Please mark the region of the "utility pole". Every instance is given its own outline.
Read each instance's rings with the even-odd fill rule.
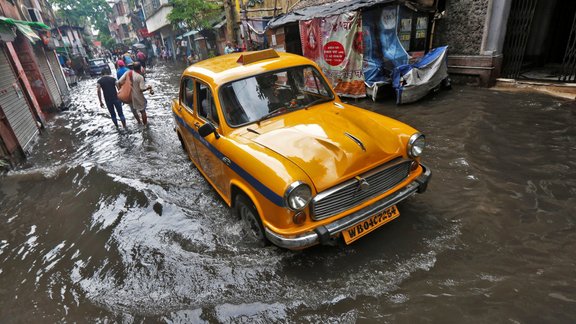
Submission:
[[[233,42],[237,42],[236,27],[236,17],[235,6],[233,2],[232,1],[234,0],[224,0],[224,6],[226,21],[226,36],[228,40]]]

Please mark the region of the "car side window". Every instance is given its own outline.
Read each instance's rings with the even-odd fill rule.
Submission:
[[[202,83],[197,81],[196,83],[197,103],[198,115],[205,119],[210,121],[217,125],[219,124],[219,120],[214,99],[212,92],[209,87]]]
[[[181,96],[181,103],[185,106],[190,110],[193,111],[194,95],[194,86],[193,79],[188,78],[184,78],[182,82],[182,84],[181,89],[182,87]]]

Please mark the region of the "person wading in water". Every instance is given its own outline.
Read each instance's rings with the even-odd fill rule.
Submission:
[[[142,75],[142,71],[141,66],[139,62],[135,62],[133,65],[133,70],[126,73],[117,81],[118,88],[125,83],[127,78],[132,78],[132,92],[131,90],[132,101],[129,105],[134,116],[139,124],[147,125],[147,116],[146,111],[147,101],[144,95],[144,91],[150,90],[150,94],[153,94],[152,86],[150,85],[146,86],[144,78]],[[142,116],[142,120],[138,114],[139,112]]]
[[[97,88],[98,98],[100,103],[100,107],[104,109],[104,104],[102,98],[101,91],[104,95],[104,101],[109,112],[112,120],[115,126],[118,127],[117,118],[116,112],[119,117],[124,128],[126,127],[125,117],[123,113],[121,101],[117,98],[116,79],[111,76],[111,69],[107,67],[102,70],[103,75],[97,82]]]

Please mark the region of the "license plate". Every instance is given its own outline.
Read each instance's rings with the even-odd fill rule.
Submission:
[[[367,219],[341,232],[343,236],[346,244],[350,244],[360,238],[374,230],[388,222],[398,217],[400,214],[395,205],[379,212]]]

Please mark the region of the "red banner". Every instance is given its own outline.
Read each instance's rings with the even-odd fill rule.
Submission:
[[[315,61],[321,68],[331,82],[335,90],[339,95],[356,98],[366,96],[362,65],[363,54],[362,45],[362,27],[361,16],[357,11],[343,14],[322,18],[316,18],[306,21],[300,21],[300,27],[303,55]]]
[[[152,35],[152,33],[149,33],[147,29],[148,28],[141,28],[143,29],[139,29],[138,31],[142,37],[151,37]]]

